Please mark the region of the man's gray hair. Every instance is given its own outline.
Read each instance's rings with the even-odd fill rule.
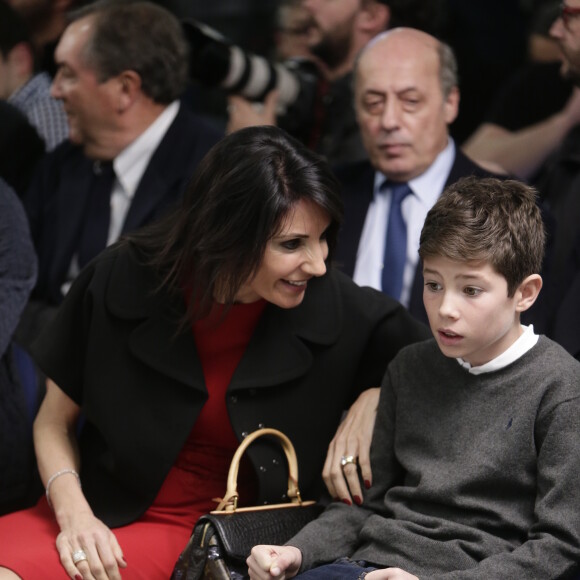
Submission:
[[[440,67],[439,75],[442,91],[445,98],[448,97],[452,89],[458,86],[458,67],[456,58],[452,49],[449,45],[439,40],[438,45],[438,51]]]
[[[167,104],[180,97],[185,90],[188,76],[189,56],[189,48],[179,21],[169,10],[151,2],[126,0],[122,1],[100,0],[69,13],[69,23],[85,17],[92,17],[94,21],[94,32],[83,49],[82,56],[85,64],[93,68],[101,83],[118,75],[127,70],[135,71],[141,77],[141,90],[154,101],[161,104]]]

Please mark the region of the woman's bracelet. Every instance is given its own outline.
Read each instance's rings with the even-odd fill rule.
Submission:
[[[46,497],[48,505],[52,508],[52,504],[50,498],[50,488],[55,479],[63,475],[67,474],[71,474],[75,476],[80,487],[82,487],[81,484],[80,477],[76,470],[70,468],[66,468],[59,471],[50,476],[47,482],[46,487]]]

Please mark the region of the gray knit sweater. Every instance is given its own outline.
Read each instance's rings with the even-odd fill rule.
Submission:
[[[555,579],[570,571],[580,560],[580,364],[555,343],[541,336],[537,344],[517,361],[498,371],[477,375],[470,374],[454,360],[443,357],[434,340],[407,347],[390,364],[383,383],[371,453],[374,485],[366,495],[363,508],[335,503],[288,543],[302,549],[304,569],[345,556],[366,560],[384,567],[397,566],[423,580],[514,579]]]

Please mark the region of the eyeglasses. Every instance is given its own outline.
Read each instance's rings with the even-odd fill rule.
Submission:
[[[570,20],[575,17],[580,16],[580,7],[572,7],[568,6],[564,3],[561,3],[560,8],[560,16],[565,26],[568,26]]]

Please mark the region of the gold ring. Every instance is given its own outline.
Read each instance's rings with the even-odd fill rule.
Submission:
[[[342,456],[341,461],[341,466],[344,468],[346,465],[351,464],[355,464],[356,466],[356,458],[352,455],[348,455],[346,456]]]

